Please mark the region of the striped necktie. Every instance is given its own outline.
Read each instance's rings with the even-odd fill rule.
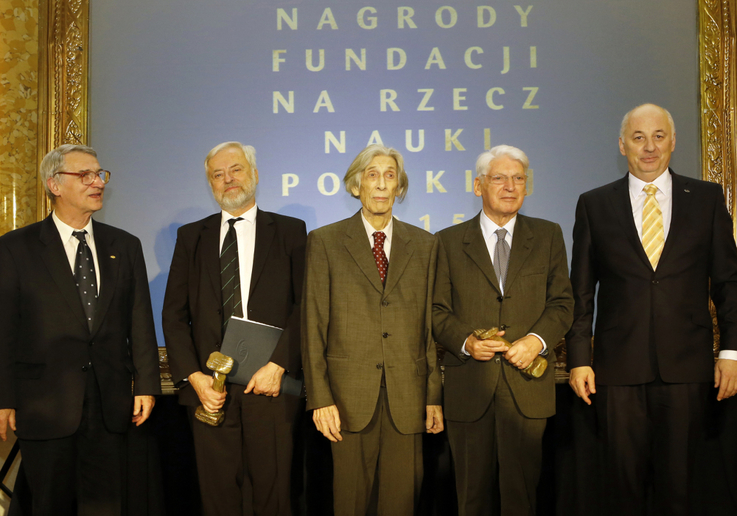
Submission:
[[[241,218],[233,218],[227,221],[230,226],[223,242],[220,258],[221,270],[222,309],[223,323],[223,334],[228,322],[232,316],[242,317],[243,315],[239,267],[238,245],[236,231],[234,225],[237,221],[244,220]]]
[[[647,197],[644,204],[642,216],[642,245],[654,270],[656,269],[664,246],[664,237],[663,216],[658,202],[655,196],[658,189],[655,185],[649,184],[644,187]]]

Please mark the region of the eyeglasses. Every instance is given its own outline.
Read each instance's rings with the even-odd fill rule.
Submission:
[[[516,175],[512,176],[498,175],[487,175],[491,183],[495,185],[501,185],[506,184],[509,179],[511,179],[515,185],[520,185],[525,184],[526,180],[527,179],[525,175]]]
[[[57,172],[53,175],[62,174],[67,175],[71,175],[79,177],[83,185],[88,186],[92,184],[98,176],[105,185],[110,181],[111,172],[104,170],[100,170],[98,171],[68,172],[62,172],[64,171]]]

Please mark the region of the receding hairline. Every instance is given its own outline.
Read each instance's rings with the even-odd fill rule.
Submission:
[[[654,108],[660,111],[661,114],[664,114],[669,124],[672,136],[676,134],[675,124],[672,116],[667,109],[652,103],[645,103],[637,106],[625,114],[620,125],[620,133],[619,135],[620,139],[624,140],[627,127],[632,116],[637,111],[645,108],[650,109]]]

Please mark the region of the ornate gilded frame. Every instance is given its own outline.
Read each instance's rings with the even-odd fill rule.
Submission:
[[[39,124],[38,153],[39,162],[48,151],[63,143],[88,143],[89,25],[89,0],[40,0],[39,47],[41,51],[39,67]],[[734,220],[737,212],[735,186],[737,172],[735,168],[735,104],[737,97],[735,86],[735,8],[737,0],[698,0],[700,75],[702,178],[723,185],[728,208]],[[50,212],[50,205],[39,178],[37,211],[39,220]],[[558,359],[556,376],[559,381],[565,381],[565,346],[562,341],[556,348]],[[161,359],[165,363],[166,353],[162,347]],[[715,350],[719,347],[716,337]]]
[[[39,126],[37,153],[39,164],[46,153],[64,143],[86,144],[88,139],[89,29],[89,0],[41,0],[39,7],[39,47],[40,51],[39,68]],[[50,213],[51,207],[39,176],[37,191],[37,212],[39,221]]]

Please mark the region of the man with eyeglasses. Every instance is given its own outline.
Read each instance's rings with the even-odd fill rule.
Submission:
[[[105,187],[111,173],[101,169],[94,149],[79,145],[63,145],[45,155],[39,171],[54,212],[44,220],[0,237],[0,439],[6,440],[8,427],[15,431],[20,443],[24,470],[30,488],[34,515],[120,515],[122,510],[122,458],[126,431],[133,422],[140,426],[149,416],[160,388],[157,350],[147,276],[140,240],[124,231],[95,221],[90,217],[102,208]]]
[[[259,178],[254,147],[235,142],[225,142],[213,148],[205,159],[205,170],[214,198],[223,210],[207,218],[179,227],[167,285],[163,311],[163,326],[173,381],[180,385],[179,402],[188,406],[193,434],[201,496],[205,515],[247,515],[291,516],[290,483],[294,425],[300,412],[301,401],[297,396],[280,392],[283,375],[301,376],[300,333],[300,305],[303,279],[306,233],[305,223],[298,219],[261,210],[254,199]],[[225,393],[212,389],[213,377],[206,364],[211,353],[220,349],[226,327],[232,316],[284,329],[269,362],[257,371],[247,385],[229,384]],[[211,414],[223,408],[226,417],[220,426],[209,426],[195,418],[195,410],[200,404]]]
[[[542,459],[542,438],[547,418],[555,414],[554,367],[550,366],[541,377],[528,377],[522,372],[541,354],[553,365],[555,357],[552,349],[564,335],[572,322],[573,302],[563,237],[559,224],[518,214],[526,194],[528,158],[520,149],[502,144],[481,154],[476,161],[475,195],[482,198],[482,210],[475,218],[438,232],[439,247],[433,311],[433,335],[445,351],[444,411],[455,470],[460,515],[488,515],[492,507],[500,507],[502,515],[536,515],[536,494]],[[474,336],[474,330],[495,328],[512,346],[490,339],[480,340]]]

